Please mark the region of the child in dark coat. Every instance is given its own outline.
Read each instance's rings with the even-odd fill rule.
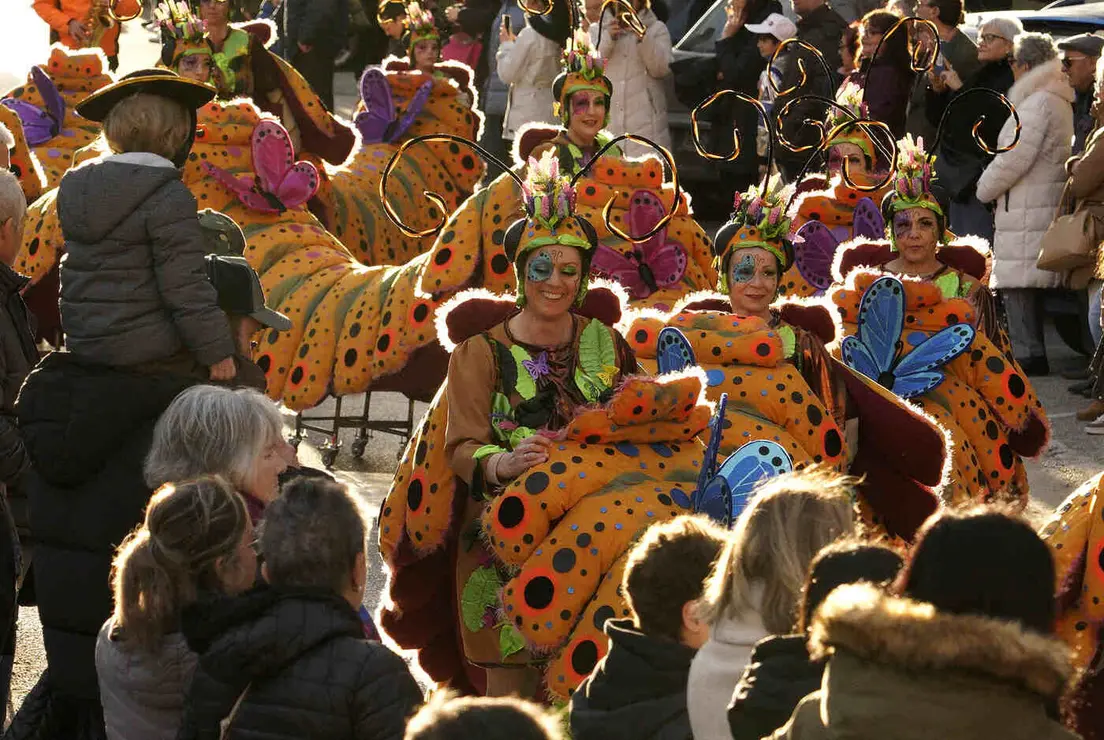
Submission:
[[[152,373],[163,373],[225,381],[235,377],[234,339],[205,271],[205,240],[197,219],[197,202],[180,177],[196,132],[196,110],[214,97],[215,89],[164,70],[142,70],[92,94],[76,107],[80,116],[103,123],[104,136],[113,154],[78,166],[63,177],[58,191],[58,215],[65,238],[65,253],[60,264],[60,311],[68,349],[78,360]]]
[[[651,527],[630,552],[621,588],[633,614],[631,619],[607,621],[605,630],[610,639],[609,653],[574,693],[570,707],[571,734],[574,740],[688,740],[692,738],[686,702],[687,681],[692,658],[709,636],[708,626],[695,615],[706,579],[725,542],[725,532],[704,518],[685,516]]]

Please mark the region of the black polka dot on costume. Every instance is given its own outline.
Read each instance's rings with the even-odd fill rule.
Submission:
[[[589,546],[592,539],[590,534],[586,533],[581,533],[576,538],[576,544],[578,547],[585,548]]]
[[[1004,362],[998,357],[992,356],[987,359],[985,363],[987,369],[994,374],[1000,374],[1004,372]]]
[[[415,479],[410,482],[407,489],[407,505],[409,510],[416,511],[420,508],[423,498],[423,482],[419,479]]]
[[[594,641],[589,639],[581,642],[576,646],[572,652],[570,662],[573,670],[577,675],[584,676],[588,676],[594,668],[598,659],[598,647]]]
[[[999,455],[1000,461],[1003,467],[1010,469],[1014,462],[1014,455],[1008,444],[1002,444],[999,449]]]
[[[530,494],[536,494],[540,493],[546,489],[549,483],[549,476],[543,472],[535,472],[528,476],[525,481],[525,485],[526,491]]]
[[[507,529],[511,529],[519,525],[524,518],[525,508],[524,504],[519,496],[511,495],[504,498],[500,504],[497,514],[498,521],[501,526]]]
[[[1007,381],[1007,387],[1010,394],[1015,398],[1022,398],[1026,392],[1026,386],[1024,381],[1019,374],[1012,374]]]
[[[573,569],[576,563],[576,552],[570,548],[562,548],[553,555],[552,563],[554,570],[559,573],[568,573]]]
[[[616,618],[616,612],[610,605],[603,605],[594,612],[593,619],[593,624],[596,629],[603,630],[607,620]]]
[[[756,352],[759,356],[763,357],[767,357],[770,353],[770,346],[766,343],[761,343],[756,346]]]
[[[824,441],[824,448],[826,453],[831,457],[835,457],[841,454],[843,446],[841,437],[839,433],[836,429],[831,429],[825,434]]]
[[[823,420],[823,415],[821,411],[817,406],[811,404],[806,407],[806,414],[808,419],[813,426],[819,426]]]
[[[523,597],[526,605],[535,610],[541,610],[546,608],[552,603],[555,592],[554,584],[549,577],[541,575],[534,578],[525,586]]]
[[[561,461],[557,461],[550,466],[551,472],[556,475],[561,475],[565,473],[567,469],[567,465]]]

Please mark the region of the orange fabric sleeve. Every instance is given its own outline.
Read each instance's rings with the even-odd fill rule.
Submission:
[[[490,346],[485,337],[478,335],[463,342],[451,355],[447,378],[446,392],[449,410],[446,431],[446,455],[455,474],[470,485],[478,463],[472,457],[480,447],[493,443],[490,415],[496,377],[496,367]]]

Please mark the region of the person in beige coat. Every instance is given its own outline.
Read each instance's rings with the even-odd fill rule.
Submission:
[[[600,44],[598,44],[598,23],[592,26],[590,32],[601,54],[607,61],[605,74],[612,82],[615,93],[612,98],[607,129],[614,135],[629,133],[646,137],[669,149],[671,144],[664,79],[671,74],[672,42],[666,25],[658,19],[646,0],[633,0],[634,9],[646,30],[643,37],[638,37],[618,19],[612,11],[607,11],[602,18]],[[641,156],[652,149],[627,141],[624,152],[629,156]]]
[[[526,15],[526,26],[515,35],[503,25],[499,30],[500,44],[496,55],[497,75],[509,88],[502,139],[513,142],[519,129],[527,123],[543,122],[553,126],[558,123],[553,113],[552,83],[561,71],[562,38],[566,38],[567,27],[560,29],[543,18]]]
[[[981,203],[995,203],[995,233],[990,287],[998,291],[1006,313],[1015,357],[1029,376],[1049,374],[1043,331],[1042,289],[1059,287],[1062,275],[1037,269],[1036,264],[1043,237],[1053,218],[1066,182],[1065,163],[1070,154],[1073,132],[1072,101],[1075,94],[1064,76],[1053,39],[1047,34],[1025,33],[1016,38],[1012,65],[1015,81],[1007,96],[1018,111],[1021,127],[1018,145],[994,158],[978,181],[976,192]],[[1015,118],[1008,118],[997,141],[1001,148],[1012,143],[1016,129]]]

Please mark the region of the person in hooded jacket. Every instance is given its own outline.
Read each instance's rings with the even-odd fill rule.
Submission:
[[[692,736],[686,705],[687,681],[692,657],[708,637],[708,628],[695,614],[704,584],[723,546],[727,534],[706,518],[685,516],[649,528],[629,554],[621,586],[632,615],[631,619],[606,621],[605,630],[610,639],[610,650],[591,675],[573,693],[569,715],[573,740],[691,740]]]
[[[867,582],[884,586],[895,578],[903,563],[899,554],[885,546],[844,539],[829,545],[820,551],[811,564],[802,593],[797,634],[767,637],[756,645],[744,674],[736,688],[727,713],[733,740],[758,740],[785,724],[800,700],[820,687],[824,663],[811,660],[806,647],[807,635],[816,609],[835,588],[848,583]]]
[[[58,216],[65,239],[65,253],[60,262],[60,312],[68,349],[80,360],[150,373],[171,373],[218,381],[230,380],[235,373],[234,343],[204,269],[205,243],[197,218],[197,202],[180,177],[195,137],[197,109],[214,99],[216,89],[166,70],[140,70],[89,95],[75,108],[80,116],[103,123],[103,134],[113,154],[73,168],[63,177],[58,189]]]
[[[96,642],[96,664],[109,740],[173,740],[179,728],[184,696],[193,674],[197,656],[189,650],[179,628],[181,610],[194,601],[201,590],[231,593],[244,592],[253,586],[258,564],[253,547],[254,531],[243,500],[224,480],[214,476],[162,486],[150,500],[143,525],[132,533],[120,547],[113,566],[114,613],[104,625]]]
[[[365,543],[367,527],[357,502],[343,485],[328,480],[300,478],[284,486],[279,498],[268,507],[260,541],[262,574],[269,588],[238,602],[231,597],[201,605],[185,625],[185,636],[200,655],[178,738],[334,740],[402,740],[409,715],[422,703],[421,691],[401,658],[379,643],[366,640],[357,610],[362,602],[367,573]],[[188,626],[213,622],[226,626],[216,634],[202,625],[197,636]]]
[[[177,395],[197,382],[193,377],[139,373],[80,361],[68,352],[54,352],[42,360],[28,376],[15,406],[20,430],[32,466],[25,478],[31,530],[35,545],[33,575],[48,667],[17,712],[6,737],[67,740],[106,737],[94,657],[97,634],[113,610],[109,576],[116,547],[141,521],[152,490],[145,480],[144,465],[159,418]],[[265,308],[258,277],[245,262],[218,256],[209,267],[209,277],[226,312],[224,321],[240,328],[259,321],[272,330],[286,329],[286,319]],[[252,361],[251,334],[239,331],[236,359],[238,382],[253,382],[256,389],[264,390],[264,374]],[[226,231],[204,229],[209,245]],[[250,273],[242,281],[242,267]]]
[[[1059,703],[1073,676],[1068,647],[1053,635],[1055,619],[1055,567],[1049,548],[1027,523],[998,509],[983,507],[967,511],[944,510],[927,521],[890,595],[868,584],[846,585],[833,591],[816,613],[808,643],[813,659],[828,658],[820,689],[801,700],[788,723],[772,735],[772,740],[816,740],[824,738],[919,740],[1072,740],[1078,736],[1058,723]]]

